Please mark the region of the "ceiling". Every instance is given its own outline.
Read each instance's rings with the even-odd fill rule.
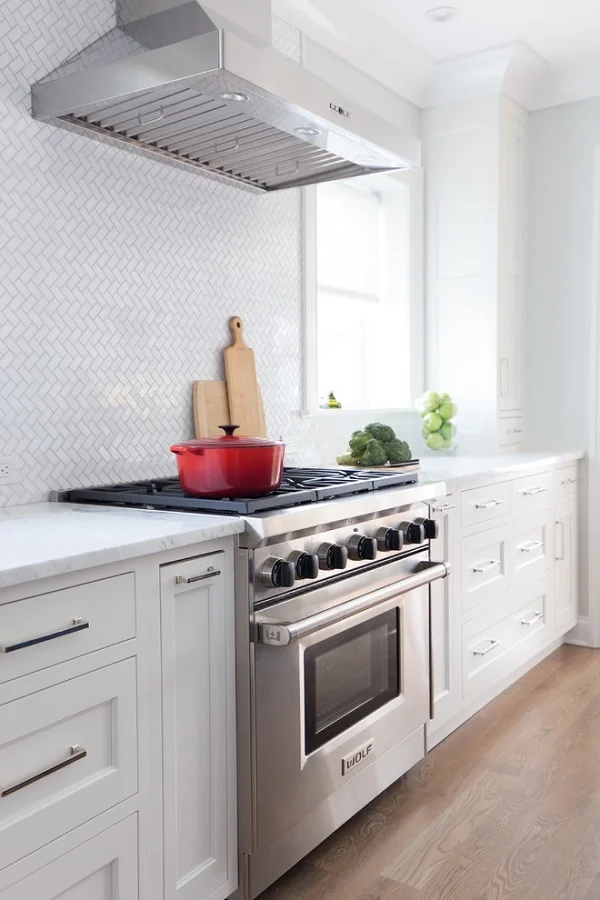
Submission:
[[[496,72],[496,86],[530,110],[600,95],[600,0],[490,0],[272,0],[274,11],[301,30],[304,34],[421,108],[465,98],[466,73],[470,72],[470,89],[477,95],[477,80],[481,91],[490,91],[490,73]],[[425,15],[428,10],[443,5],[455,6],[458,14],[448,23],[431,22]],[[512,94],[502,76],[501,64],[506,71],[511,65],[515,78],[524,76],[523,84]]]
[[[458,13],[453,20],[442,24],[429,21],[425,16],[427,9],[446,4],[443,0],[358,0],[365,10],[378,16],[433,60],[440,61],[478,52],[522,40],[550,65],[569,67],[596,60],[600,68],[600,0],[570,0],[560,3],[555,0],[448,0],[448,4],[457,8]]]

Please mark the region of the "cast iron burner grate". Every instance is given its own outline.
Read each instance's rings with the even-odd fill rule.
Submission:
[[[387,488],[416,482],[419,478],[414,468],[419,461],[413,460],[406,464],[414,471],[389,473],[381,471],[368,471],[349,469],[285,468],[281,488],[265,497],[247,498],[197,498],[185,494],[176,478],[150,480],[73,489],[61,496],[62,501],[135,507],[244,515],[295,506],[362,492]]]

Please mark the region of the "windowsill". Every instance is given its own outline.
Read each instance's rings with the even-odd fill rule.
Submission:
[[[418,414],[414,408],[384,408],[374,409],[332,408],[330,409],[316,408],[314,409],[301,409],[297,413],[300,418],[317,418],[339,416],[337,417],[359,416],[381,417],[388,414],[394,415],[411,413]]]

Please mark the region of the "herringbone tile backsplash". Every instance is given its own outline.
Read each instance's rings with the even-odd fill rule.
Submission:
[[[222,377],[221,349],[228,341],[227,318],[236,313],[245,319],[248,343],[255,349],[270,433],[288,440],[291,463],[332,463],[352,429],[365,423],[364,415],[311,419],[300,418],[302,284],[299,191],[259,197],[150,159],[137,153],[31,120],[28,87],[113,25],[113,0],[0,0],[0,456],[16,456],[21,462],[20,483],[0,489],[0,506],[43,500],[54,488],[175,473],[169,443],[192,436],[191,381]],[[287,25],[278,21],[275,32],[284,52],[296,53],[299,43]]]

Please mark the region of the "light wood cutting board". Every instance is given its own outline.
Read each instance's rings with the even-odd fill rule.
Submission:
[[[266,437],[264,415],[256,375],[254,352],[246,344],[243,337],[243,322],[238,316],[231,318],[229,323],[232,335],[232,344],[224,350],[224,359],[231,424],[239,425],[239,435]]]
[[[196,381],[193,385],[193,406],[195,433],[196,438],[213,437],[220,437],[225,434],[218,426],[232,424],[230,417],[226,383],[222,381]],[[259,390],[261,425],[261,434],[251,436],[264,436],[266,432],[264,410]]]

